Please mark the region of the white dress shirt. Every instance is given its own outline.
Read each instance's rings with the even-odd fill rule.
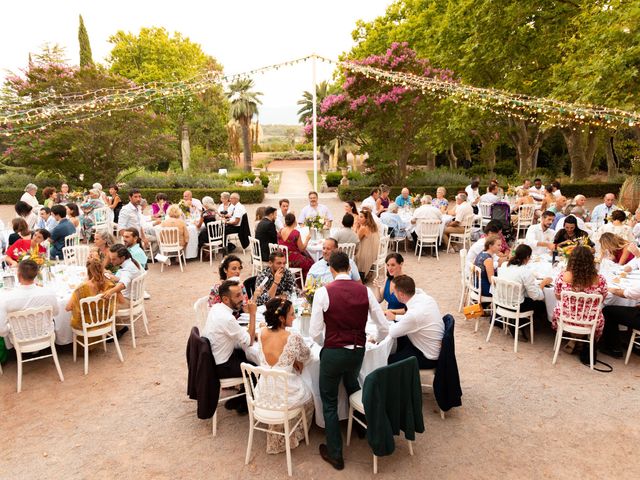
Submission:
[[[480,253],[484,251],[486,237],[482,237],[472,244],[467,253],[466,259],[466,263],[467,267],[474,264],[476,258]]]
[[[239,202],[234,205],[232,205],[233,207],[233,212],[232,210],[230,221],[234,221],[233,225],[238,226],[241,224],[242,218],[247,212],[246,213],[246,208]],[[238,219],[237,223],[234,219]]]
[[[461,204],[457,204],[456,206],[455,221],[462,223],[470,217],[474,216],[473,208],[468,202],[464,202]]]
[[[122,295],[129,300],[131,291],[130,292],[131,281],[140,276],[144,272],[136,266],[131,259],[126,259],[120,266],[119,270],[114,274],[118,279],[118,283],[122,283],[126,288],[122,291]]]
[[[475,190],[471,188],[471,185],[469,185],[465,188],[465,192],[467,195],[467,201],[472,204],[474,204],[477,199],[478,199],[480,195],[478,189],[475,189]]]
[[[129,228],[136,228],[140,232],[142,229],[143,224],[142,220],[142,216],[139,208],[130,202],[129,202],[121,209],[118,220],[118,230],[121,230]]]
[[[322,282],[323,286],[333,281],[334,279],[327,261],[322,258],[314,263],[311,267],[307,275],[307,279],[311,277]],[[351,258],[349,261],[350,265],[350,271],[349,275],[352,280],[357,281],[361,281],[357,266]]]
[[[430,204],[422,205],[415,210],[412,217],[412,220],[438,220],[442,221],[442,214],[441,210],[437,208]]]
[[[375,214],[377,210],[376,200],[371,196],[370,196],[366,198],[366,199],[362,201],[361,205],[361,209],[364,207],[368,207],[373,214]]]
[[[319,344],[323,344],[325,327],[324,318],[324,313],[328,310],[330,303],[328,292],[326,287],[322,287],[316,291],[314,297],[310,325],[310,337]],[[376,341],[379,342],[387,336],[389,328],[388,323],[381,308],[379,303],[369,288],[367,288],[369,307],[369,317],[377,327],[377,336]],[[351,280],[350,274],[341,273],[335,277],[335,280]]]
[[[307,218],[316,216],[320,216],[328,220],[332,221],[333,219],[332,215],[327,206],[322,204],[318,204],[316,208],[315,208],[310,205],[306,205],[302,210],[298,219],[298,223],[303,224]]]
[[[201,335],[209,340],[216,365],[222,364],[228,361],[236,347],[244,350],[251,345],[251,339],[247,329],[242,327],[233,315],[233,310],[223,303],[217,303],[212,306],[209,312],[205,326]]]
[[[29,308],[36,308],[46,306],[51,306],[55,317],[59,312],[58,303],[55,292],[46,288],[38,286],[34,284],[28,285],[24,285],[18,284],[14,289],[8,290],[4,290],[0,298],[0,336],[4,336],[8,335],[7,314]]]
[[[283,215],[281,210],[279,209],[278,208],[275,222],[276,230],[279,231],[285,226],[284,215]]]
[[[535,200],[540,201],[544,200],[545,194],[545,188],[543,184],[539,189],[534,186],[530,187],[529,191],[531,196],[535,199]]]
[[[546,247],[538,246],[539,242],[553,243],[556,234],[555,230],[548,228],[543,232],[541,224],[530,225],[526,232],[525,243],[532,248],[534,254],[539,254],[548,253],[551,251]]]
[[[618,207],[614,205],[607,207],[605,203],[603,203],[596,206],[593,210],[591,217],[591,223],[598,225],[603,223],[607,216],[611,215],[612,212],[618,209]]]
[[[500,199],[497,195],[490,192],[487,192],[481,196],[479,202],[482,203],[488,203],[492,204],[500,201]]]
[[[415,295],[406,303],[407,311],[404,315],[396,315],[396,322],[389,325],[389,335],[393,338],[401,337],[406,335],[414,346],[422,352],[427,359],[433,360],[437,360],[440,354],[441,344],[444,333],[444,325],[439,308],[435,300],[421,290],[417,289]]]
[[[525,296],[533,300],[544,300],[544,294],[542,289],[536,283],[535,277],[531,269],[525,265],[526,266],[510,265],[504,264],[498,268],[498,277],[510,281],[521,284],[524,287],[521,289],[520,304],[524,301]]]

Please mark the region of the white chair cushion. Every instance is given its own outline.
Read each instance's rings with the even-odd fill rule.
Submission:
[[[254,410],[254,417],[261,422],[267,424],[279,424],[284,422],[285,418],[285,412],[266,409],[256,407]],[[300,415],[301,409],[299,408],[296,408],[288,410],[288,418],[292,419]]]
[[[221,388],[229,388],[241,385],[243,384],[243,378],[241,377],[233,377],[235,378],[230,378],[220,379],[220,382]]]
[[[360,389],[349,397],[350,406],[351,406],[356,410],[362,413],[364,413],[364,407],[362,401],[362,389]]]

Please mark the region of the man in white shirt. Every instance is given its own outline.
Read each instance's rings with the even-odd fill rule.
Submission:
[[[524,183],[520,186],[516,187],[516,191],[517,193],[521,191],[530,191],[530,189],[532,185],[530,180],[529,179],[526,179],[522,182]]]
[[[184,192],[183,193],[183,199],[185,203],[192,206],[194,211],[202,214],[203,208],[202,202],[199,199],[193,198],[192,192],[188,190]]]
[[[39,212],[39,218],[36,224],[38,229],[46,229],[51,233],[53,229],[57,226],[57,221],[51,213],[51,209],[48,207],[42,207]]]
[[[318,196],[317,192],[313,191],[308,194],[309,204],[303,208],[298,219],[298,224],[304,225],[306,219],[311,217],[318,216],[324,218],[326,228],[330,228],[333,218],[329,209],[324,205],[318,203]]]
[[[479,199],[479,203],[488,203],[492,204],[500,201],[499,195],[497,195],[499,188],[498,184],[492,183],[487,189],[487,193],[483,194]]]
[[[279,199],[279,207],[277,211],[277,216],[275,222],[276,230],[279,232],[285,225],[284,218],[287,214],[289,209],[290,203],[288,199]]]
[[[111,294],[122,292],[122,296],[126,299],[130,299],[131,291],[131,282],[145,272],[137,263],[133,261],[131,253],[125,245],[121,244],[111,245],[109,251],[110,263],[119,268],[115,275],[105,272],[105,276],[115,282],[116,286],[110,290]]]
[[[471,184],[464,188],[467,195],[468,202],[472,205],[476,206],[480,199],[479,188],[480,181],[476,178],[474,178],[471,183]]]
[[[442,339],[444,335],[444,323],[438,306],[435,300],[420,290],[416,290],[414,280],[405,274],[393,278],[391,282],[391,290],[396,296],[400,302],[406,305],[407,309],[405,314],[397,315],[388,310],[386,316],[388,320],[397,322],[390,325],[389,330],[389,335],[397,340],[397,347],[396,352],[390,355],[388,360],[389,364],[395,363],[410,357],[416,357],[420,369],[431,369],[436,368],[441,346]]]
[[[230,209],[231,215],[228,219],[225,225],[224,237],[225,235],[224,244],[226,245],[229,252],[233,251],[236,247],[231,243],[227,243],[226,238],[229,234],[236,233],[240,234],[243,227],[242,224],[243,218],[247,213],[246,209],[240,202],[240,196],[237,192],[233,192],[230,196],[230,202],[233,209]],[[242,242],[242,238],[239,238],[244,249],[247,247]]]
[[[147,237],[147,233],[145,230],[142,215],[139,208],[142,198],[141,192],[137,189],[132,189],[129,193],[129,203],[123,206],[120,212],[118,220],[118,231],[119,235],[122,235],[125,229],[133,227],[137,229],[140,233],[143,246],[147,248],[150,240],[155,240],[152,236]]]
[[[219,290],[220,302],[213,305],[209,312],[206,323],[201,335],[209,340],[216,365],[216,369],[219,378],[231,378],[242,377],[240,364],[247,361],[245,350],[252,345],[255,337],[256,305],[251,299],[247,305],[250,317],[248,330],[240,325],[232,313],[243,308],[243,299],[242,286],[237,280],[226,280],[220,286]]]
[[[324,285],[334,280],[329,265],[329,260],[333,252],[338,250],[338,241],[333,238],[328,239],[324,240],[323,245],[322,254],[323,258],[314,263],[307,274],[307,284],[310,278],[320,282]],[[352,280],[357,281],[361,281],[357,267],[354,261],[351,259],[349,260],[350,268],[349,275]],[[350,214],[349,217],[353,218]]]
[[[376,215],[377,211],[377,200],[380,196],[380,190],[378,187],[374,187],[370,192],[370,196],[363,200],[361,204],[361,208],[365,207],[369,208],[373,215]]]
[[[555,249],[553,241],[556,233],[551,227],[555,218],[555,214],[550,211],[544,211],[539,224],[529,226],[524,242],[532,248],[534,254],[539,255],[546,253],[550,253]]]
[[[545,194],[545,188],[540,178],[536,178],[534,181],[534,185],[529,189],[530,194],[536,201],[540,201],[544,200]]]
[[[466,193],[460,193],[456,195],[456,213],[455,217],[445,228],[442,237],[442,243],[446,248],[450,234],[455,233],[464,233],[465,228],[464,226],[465,222],[469,222],[474,215],[472,207],[467,201]],[[496,189],[498,185],[494,185]]]
[[[33,260],[24,260],[18,264],[17,276],[19,284],[13,289],[4,292],[0,298],[0,337],[8,336],[7,314],[29,308],[36,308],[46,306],[51,306],[54,317],[59,313],[58,304],[55,292],[46,288],[37,286],[34,282],[38,272],[38,266]]]
[[[442,211],[438,208],[432,205],[432,196],[426,195],[421,198],[421,207],[416,208],[411,219],[411,224],[416,226],[418,222],[422,220],[437,220],[442,221],[443,215]],[[417,235],[416,231],[412,231],[411,235],[415,243],[417,240]]]
[[[35,208],[40,204],[35,196],[38,188],[35,184],[29,183],[25,188],[24,192],[20,199],[22,201],[26,203],[33,208]]]
[[[615,194],[611,193],[608,193],[604,196],[603,203],[596,206],[593,210],[591,217],[591,223],[598,225],[603,224],[605,219],[610,216],[613,211],[618,208],[614,205],[615,199]]]

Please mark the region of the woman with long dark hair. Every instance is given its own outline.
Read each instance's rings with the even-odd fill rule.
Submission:
[[[388,254],[385,260],[387,275],[386,281],[382,284],[376,280],[373,282],[374,286],[374,293],[378,301],[380,302],[387,301],[387,310],[397,315],[401,315],[406,313],[406,305],[400,302],[391,290],[391,282],[394,278],[403,274],[403,269],[404,259],[401,254],[393,252],[393,253]]]

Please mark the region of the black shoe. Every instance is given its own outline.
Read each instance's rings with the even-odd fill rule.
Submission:
[[[342,459],[337,460],[330,457],[329,455],[327,446],[324,444],[319,445],[319,451],[322,459],[328,463],[332,466],[337,470],[344,470],[344,460]]]
[[[248,414],[248,407],[245,400],[245,402],[241,402],[235,409],[238,414],[242,416]]]
[[[613,347],[604,346],[600,346],[598,349],[600,353],[609,356],[613,358],[622,358],[623,356],[623,351],[615,348]]]
[[[119,340],[123,335],[129,331],[129,327],[127,326],[125,326],[119,330],[117,330],[116,335]]]
[[[241,404],[240,402],[241,398],[242,397],[237,397],[229,400],[225,402],[225,409],[230,410],[235,410],[239,408]]]

